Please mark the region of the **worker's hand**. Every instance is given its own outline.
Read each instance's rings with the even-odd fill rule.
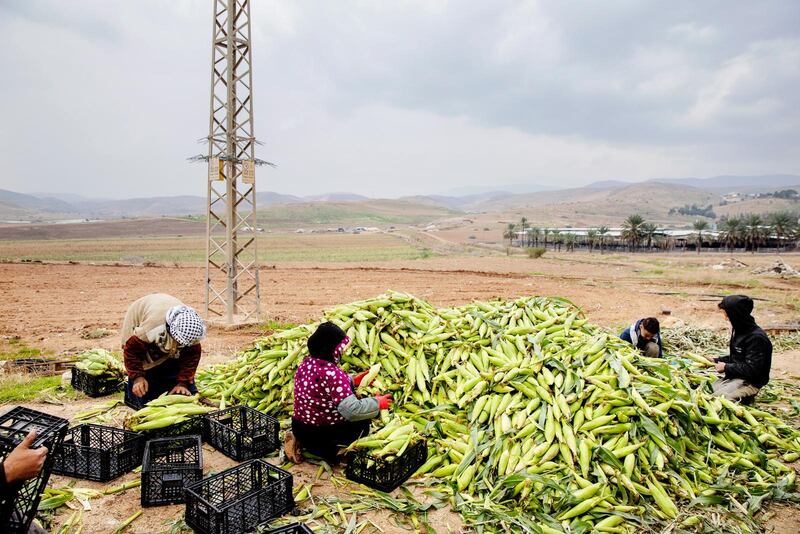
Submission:
[[[379,395],[375,397],[378,401],[380,410],[384,410],[389,409],[393,402],[392,394],[387,394],[385,395]]]
[[[705,358],[711,362],[715,362],[715,356],[707,355],[705,355]]]
[[[170,394],[176,394],[180,395],[191,396],[192,394],[188,388],[184,385],[180,383],[171,389]]]
[[[369,373],[369,370],[361,372],[356,375],[355,375],[353,379],[353,383],[357,386],[359,386],[364,377]]]
[[[35,477],[41,470],[47,457],[48,451],[47,447],[42,446],[36,449],[30,448],[37,436],[36,432],[32,430],[17,447],[12,450],[3,463],[6,479],[9,484],[24,481]]]
[[[132,389],[135,396],[142,397],[147,394],[149,387],[147,380],[143,377],[137,377],[134,381]]]
[[[717,362],[715,366],[715,370],[720,373],[724,373],[725,372],[726,364],[727,363],[721,362]]]

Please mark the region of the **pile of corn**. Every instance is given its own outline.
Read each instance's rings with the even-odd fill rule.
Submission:
[[[423,438],[414,423],[406,418],[400,417],[391,418],[384,410],[388,422],[377,431],[355,441],[349,446],[347,450],[364,450],[371,456],[387,460],[391,460],[403,455],[407,448]]]
[[[147,403],[145,407],[136,412],[125,421],[125,426],[136,432],[163,428],[186,421],[190,417],[214,411],[215,408],[199,403],[199,396],[171,395],[165,394]]]
[[[121,361],[112,353],[104,349],[97,348],[86,351],[78,355],[75,365],[76,368],[92,376],[111,381],[122,381],[125,377],[125,370]]]
[[[393,293],[378,298],[335,307],[325,315],[346,330],[353,341],[342,357],[343,368],[356,372],[381,364],[375,379],[395,396],[392,424],[409,425],[428,436],[429,460],[416,474],[442,486],[466,521],[487,531],[573,532],[577,531],[630,532],[655,522],[685,521],[689,527],[697,518],[684,518],[678,505],[734,503],[742,491],[759,505],[767,497],[779,497],[794,486],[795,471],[784,463],[800,458],[800,433],[769,413],[711,396],[708,362],[700,357],[655,359],[644,358],[628,344],[589,324],[575,307],[563,299],[523,298],[513,301],[476,302],[460,308],[438,309],[408,295]],[[197,380],[203,395],[235,404],[245,404],[281,417],[291,415],[293,372],[305,354],[305,341],[316,325],[299,326],[259,340],[237,360],[199,373]],[[378,431],[362,442],[375,449],[388,447],[395,436]],[[382,417],[375,426],[387,423]]]

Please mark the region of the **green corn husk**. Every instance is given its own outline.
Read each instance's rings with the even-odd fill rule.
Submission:
[[[123,363],[112,353],[104,349],[96,348],[81,352],[76,359],[75,367],[88,374],[110,381],[122,381],[125,377],[125,369]]]
[[[202,404],[198,395],[191,396],[177,395],[169,395],[165,394],[147,403],[145,407],[136,412],[125,420],[125,427],[135,431],[153,430],[167,427],[184,421],[191,417],[214,411],[215,407]]]
[[[738,503],[744,493],[755,511],[768,498],[788,498],[795,482],[795,472],[783,462],[800,450],[800,432],[770,413],[711,396],[712,377],[703,361],[692,356],[649,359],[615,336],[589,323],[569,301],[557,298],[527,297],[509,301],[476,302],[462,307],[438,309],[409,295],[393,292],[377,298],[333,307],[324,316],[342,327],[353,341],[342,356],[342,368],[355,373],[380,363],[378,374],[367,389],[392,393],[396,402],[391,414],[374,420],[374,432],[350,446],[390,457],[399,456],[405,436],[428,435],[429,459],[417,474],[448,498],[466,522],[487,532],[520,531],[566,532],[571,531],[634,532],[643,526],[666,525],[684,508],[712,495],[716,504]],[[309,323],[258,340],[234,361],[200,371],[196,382],[205,397],[250,406],[285,420],[291,415],[293,374],[305,355],[305,342],[317,325]],[[409,433],[391,434],[408,425]]]

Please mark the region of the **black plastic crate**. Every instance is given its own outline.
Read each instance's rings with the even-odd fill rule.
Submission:
[[[112,480],[134,469],[142,463],[144,444],[144,436],[140,433],[94,424],[82,424],[69,430],[61,446],[55,455],[53,473],[101,482]]]
[[[391,492],[402,484],[418,469],[427,461],[428,450],[425,440],[421,440],[409,446],[403,454],[392,460],[387,460],[370,455],[362,451],[353,451],[347,455],[347,465],[345,471],[346,478],[363,484],[374,489],[386,492]]]
[[[259,526],[294,509],[293,490],[293,478],[291,474],[260,459],[254,459],[193,484],[186,489],[186,506],[185,521],[190,527],[203,534],[233,534],[253,531]]]
[[[145,407],[145,402],[141,401],[139,397],[135,397],[129,392],[127,387],[125,388],[124,401],[125,405],[137,411]]]
[[[121,390],[125,384],[125,380],[110,380],[106,378],[94,376],[75,367],[72,368],[71,384],[74,389],[81,391],[87,395],[94,398],[112,394]]]
[[[204,421],[202,415],[194,415],[181,422],[160,429],[148,430],[143,432],[148,439],[167,438],[174,438],[186,436],[195,436],[204,441]]]
[[[205,426],[205,440],[222,453],[235,460],[242,461],[262,457],[279,448],[279,421],[273,417],[246,406],[237,406],[203,415]]]
[[[142,506],[177,504],[185,502],[184,488],[189,485],[202,479],[203,469],[202,448],[200,436],[182,436],[176,437],[154,439],[147,441],[144,452],[141,491],[141,502]]]
[[[314,534],[313,530],[312,530],[304,524],[298,523],[294,523],[266,531],[264,534]]]
[[[36,514],[41,495],[49,480],[55,456],[52,451],[57,451],[60,446],[68,427],[68,420],[26,408],[16,407],[0,416],[0,461],[4,461],[8,454],[32,431],[36,430],[37,436],[31,448],[47,447],[49,451],[41,472],[34,478],[23,483],[15,498],[0,503],[0,531],[11,534],[25,534]]]

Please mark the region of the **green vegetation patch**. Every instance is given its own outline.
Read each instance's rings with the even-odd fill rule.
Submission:
[[[0,403],[28,401],[40,398],[48,394],[47,390],[53,390],[61,385],[61,376],[32,377],[31,375],[19,374],[8,374],[0,377]]]

